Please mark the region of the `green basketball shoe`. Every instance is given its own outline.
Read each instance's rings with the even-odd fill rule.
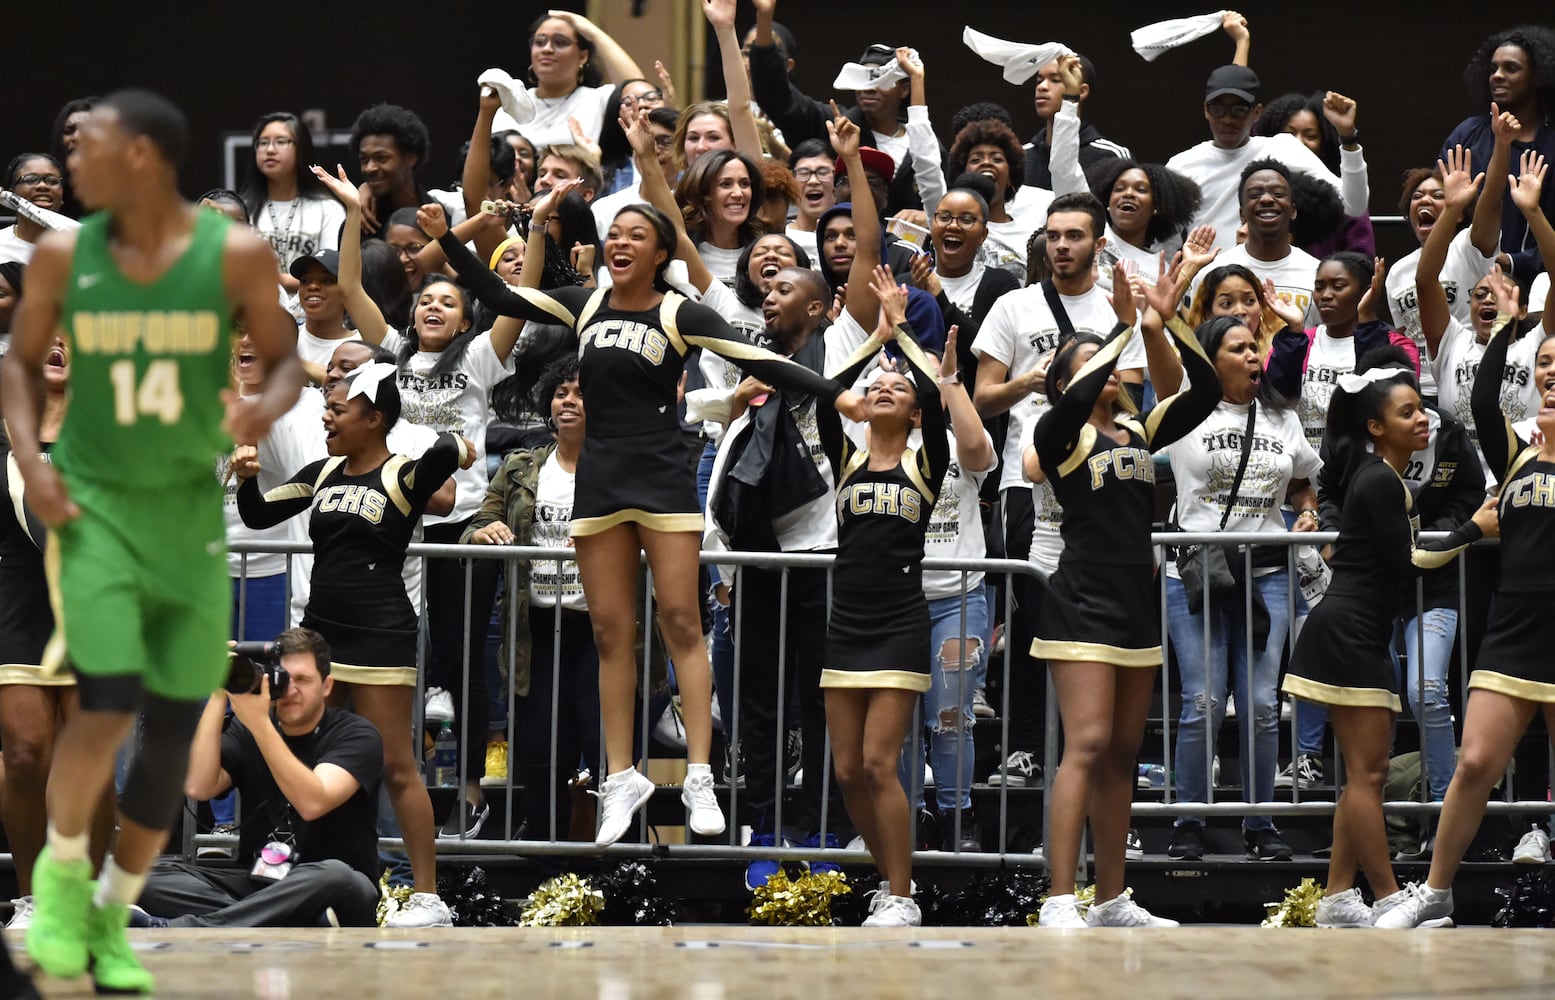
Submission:
[[[93,890],[90,862],[86,860],[65,862],[54,861],[46,847],[39,855],[33,870],[33,892],[35,912],[25,936],[27,951],[47,975],[71,979],[86,971],[88,963],[87,925]]]

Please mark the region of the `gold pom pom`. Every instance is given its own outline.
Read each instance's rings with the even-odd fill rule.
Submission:
[[[753,923],[776,926],[828,926],[832,925],[831,902],[832,897],[852,893],[845,874],[839,871],[810,873],[790,882],[786,871],[781,866],[766,884],[755,889],[753,901],[746,911]]]
[[[603,893],[593,887],[589,880],[569,873],[548,880],[536,888],[519,919],[519,926],[539,927],[596,925],[605,904]]]
[[[1307,877],[1296,887],[1286,890],[1283,901],[1276,903],[1272,902],[1264,904],[1268,915],[1261,923],[1261,927],[1314,927],[1316,907],[1325,892],[1325,887],[1316,883],[1313,878]]]
[[[396,886],[389,884],[389,871],[385,870],[380,879],[380,897],[376,910],[377,924],[383,927],[387,919],[394,914],[408,901],[414,890],[412,886]]]

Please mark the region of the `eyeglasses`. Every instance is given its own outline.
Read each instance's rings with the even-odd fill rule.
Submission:
[[[1243,104],[1226,105],[1222,104],[1206,104],[1206,109],[1210,116],[1219,119],[1231,119],[1240,120],[1246,118],[1252,110],[1251,105]]]
[[[1471,301],[1484,301],[1493,299],[1495,296],[1494,289],[1487,287],[1480,287],[1472,290],[1470,294]]]
[[[656,149],[663,150],[669,149],[673,147],[674,139],[673,135],[656,135],[654,138],[654,144]]]
[[[283,137],[277,137],[275,138],[264,138],[259,140],[254,144],[256,148],[265,149],[285,149],[296,145],[296,140],[291,138]]]
[[[535,35],[532,40],[532,47],[538,49],[544,48],[548,45],[555,50],[563,50],[573,47],[575,42],[572,37],[564,35]]]
[[[16,183],[20,185],[43,185],[53,187],[62,187],[62,176],[55,174],[44,174],[28,173],[17,178]]]
[[[836,173],[832,167],[807,168],[801,167],[794,171],[796,179],[802,182],[813,179],[824,182],[832,180]]]
[[[952,221],[956,222],[963,228],[970,228],[980,224],[983,220],[977,216],[969,213],[954,214],[948,211],[941,210],[935,212],[933,216],[934,220],[942,225],[949,225]]]
[[[399,245],[390,244],[400,257],[414,257],[418,254],[425,248],[426,244],[422,243],[409,243],[411,244]]]
[[[640,105],[655,104],[662,104],[664,96],[661,90],[654,89],[635,96],[622,96],[621,103],[622,108],[633,108]]]

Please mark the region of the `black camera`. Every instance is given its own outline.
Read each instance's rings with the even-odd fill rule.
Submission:
[[[231,694],[256,694],[262,691],[262,678],[269,677],[270,697],[274,700],[280,700],[285,694],[289,684],[289,674],[279,662],[281,652],[276,642],[237,642],[229,649],[229,675],[223,687]]]

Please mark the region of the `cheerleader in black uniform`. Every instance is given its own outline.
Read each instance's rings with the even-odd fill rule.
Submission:
[[[1104,344],[1077,338],[1061,349],[1047,371],[1047,392],[1053,406],[1038,420],[1025,465],[1050,482],[1065,511],[1060,529],[1065,548],[1043,604],[1031,655],[1048,661],[1058,696],[1064,735],[1063,757],[1054,779],[1047,859],[1053,889],[1038,918],[1042,927],[1175,926],[1175,922],[1152,916],[1124,894],[1123,871],[1138,752],[1162,656],[1150,534],[1154,501],[1153,454],[1197,427],[1218,406],[1222,391],[1217,373],[1191,329],[1176,316],[1177,283],[1162,277],[1152,289],[1130,282],[1121,267],[1114,268],[1114,303],[1120,322]],[[1134,330],[1136,294],[1166,317],[1192,388],[1162,400],[1139,420],[1119,413],[1121,398],[1114,368]],[[1095,837],[1096,901],[1084,919],[1078,915],[1073,885],[1081,837],[1088,817]]]
[[[55,624],[45,566],[47,530],[27,506],[19,457],[10,451],[8,436],[0,438],[0,579],[0,746],[4,752],[4,774],[0,813],[14,859],[19,895],[11,925],[25,927],[32,913],[32,869],[46,838],[45,790],[56,736],[79,711],[73,672],[52,673],[41,664]],[[38,434],[46,449],[57,437],[66,411],[69,375],[69,348],[57,339],[44,368],[45,401]],[[91,826],[91,851],[94,865],[100,864],[114,830],[115,798],[110,789],[94,813]]]
[[[890,888],[876,897],[864,926],[918,926],[920,910],[911,897],[911,830],[907,799],[897,773],[902,744],[921,694],[930,687],[930,621],[922,587],[921,564],[930,517],[950,459],[939,384],[956,397],[957,422],[981,432],[981,425],[955,370],[955,356],[947,354],[950,375],[941,379],[919,348],[905,319],[907,293],[883,268],[871,288],[880,301],[881,320],[873,335],[855,351],[835,378],[851,385],[884,345],[894,340],[909,364],[884,368],[866,390],[868,417],[866,448],[857,448],[845,437],[837,491],[839,538],[825,660],[821,678],[836,773],[850,816]],[[922,446],[908,449],[908,435],[921,415]]]
[[[1486,635],[1470,682],[1459,761],[1445,798],[1429,874],[1424,884],[1411,884],[1402,903],[1377,919],[1377,927],[1450,927],[1453,902],[1451,883],[1463,856],[1479,828],[1488,799],[1534,715],[1542,712],[1548,731],[1555,734],[1555,573],[1549,557],[1555,552],[1555,334],[1548,319],[1535,359],[1534,378],[1542,399],[1535,421],[1543,443],[1533,446],[1515,431],[1500,411],[1501,376],[1514,319],[1493,336],[1480,363],[1471,399],[1483,453],[1500,480],[1501,569]]]
[[[1336,805],[1332,851],[1325,897],[1318,902],[1317,926],[1366,927],[1403,899],[1393,874],[1382,808],[1382,794],[1392,742],[1393,716],[1401,710],[1396,673],[1389,652],[1397,610],[1413,595],[1417,570],[1444,566],[1466,545],[1497,530],[1493,499],[1443,541],[1417,544],[1418,520],[1413,498],[1399,473],[1412,454],[1429,443],[1429,422],[1410,371],[1394,367],[1341,376],[1329,406],[1325,433],[1335,453],[1350,455],[1351,467],[1340,474],[1344,499],[1338,539],[1331,560],[1333,579],[1322,602],[1313,610],[1298,638],[1282,690],[1328,707],[1348,779]],[[1359,865],[1378,901],[1367,907],[1354,885]]]
[[[445,431],[419,461],[391,454],[385,441],[401,410],[395,365],[374,361],[355,369],[327,393],[323,421],[329,458],[304,465],[289,481],[262,495],[257,484],[258,462],[250,452],[235,456],[232,469],[243,481],[237,495],[239,513],[250,528],[268,528],[311,508],[310,529],[315,555],[310,594],[301,627],[315,629],[328,638],[335,660],[332,670],[337,693],[347,684],[355,711],[376,726],[385,744],[385,783],[401,829],[413,871],[415,891],[396,926],[429,926],[449,923],[448,910],[437,897],[435,829],[432,810],[412,736],[412,711],[417,679],[418,617],[408,598],[402,576],[406,549],[429,500],[456,469],[470,467],[475,451],[469,440]]]
[[[637,622],[636,566],[645,552],[654,579],[659,627],[676,670],[686,727],[688,770],[682,794],[692,832],[714,836],[726,828],[708,764],[711,740],[711,671],[701,633],[698,577],[702,516],[677,417],[676,392],[687,351],[698,346],[735,361],[749,376],[831,401],[846,416],[863,419],[863,399],[797,363],[751,345],[714,312],[670,290],[662,275],[679,241],[674,225],[653,207],[641,203],[617,212],[604,243],[603,259],[613,281],[610,289],[558,288],[548,292],[508,286],[440,225],[432,223],[448,260],[483,303],[501,314],[567,326],[578,336],[581,387],[589,409],[588,432],[577,464],[576,501],[571,528],[600,658],[600,693],[608,773],[603,788],[597,844],[605,847],[625,834],[634,812],[652,795],[654,784],[634,768],[632,744],[636,672],[634,638]],[[526,257],[525,272],[544,263],[532,253]]]

